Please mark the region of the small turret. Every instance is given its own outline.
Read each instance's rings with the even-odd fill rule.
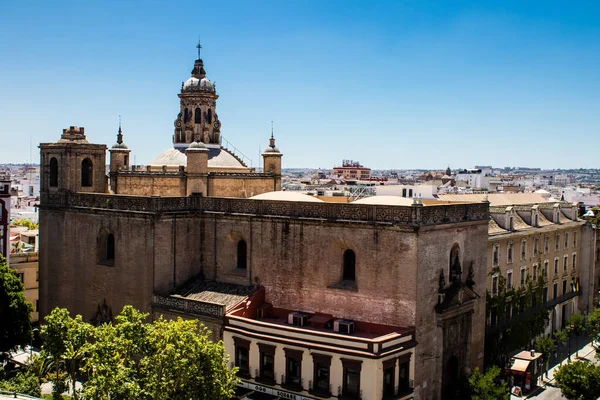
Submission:
[[[118,193],[118,189],[117,172],[122,169],[129,169],[129,153],[131,152],[123,141],[122,126],[119,118],[119,127],[116,142],[109,151],[110,153],[110,164],[109,168],[110,182],[110,188],[114,193]]]
[[[280,151],[275,144],[275,139],[273,133],[273,125],[272,130],[269,147],[264,151],[262,155],[263,159],[263,172],[268,173],[273,173],[276,177],[276,182],[274,190],[281,190],[281,158],[283,155]]]

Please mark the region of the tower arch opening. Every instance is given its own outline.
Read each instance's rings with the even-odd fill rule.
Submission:
[[[81,168],[81,186],[86,187],[91,187],[93,183],[93,165],[92,161],[88,158],[86,158],[82,161]]]

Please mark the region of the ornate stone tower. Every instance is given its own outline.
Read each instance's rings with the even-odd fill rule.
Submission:
[[[173,140],[175,147],[186,147],[191,143],[195,141],[199,141],[205,144],[220,144],[220,129],[221,125],[216,112],[216,101],[219,97],[216,93],[216,86],[206,76],[203,61],[200,56],[201,45],[198,43],[198,57],[195,61],[191,77],[182,84],[181,92],[177,95],[180,99],[180,111],[174,123],[175,127],[174,136]]]

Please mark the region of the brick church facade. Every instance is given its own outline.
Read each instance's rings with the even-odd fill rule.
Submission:
[[[281,191],[281,155],[273,137],[263,154],[264,172],[257,172],[220,144],[221,123],[216,112],[217,91],[207,78],[201,58],[196,60],[191,78],[183,84],[180,94],[181,110],[175,122],[173,146],[144,168],[131,165],[120,127],[114,146],[88,143],[83,128],[69,127],[57,142],[41,144],[40,267],[40,318],[58,305],[97,323],[109,320],[128,303],[156,317],[198,318],[210,328],[215,339],[223,339],[233,365],[240,367],[241,389],[291,398],[418,399],[453,398],[459,379],[483,364],[485,324],[485,299],[489,212],[487,203],[424,205],[416,198],[404,205],[326,203],[306,195]],[[105,176],[106,149],[109,154],[109,177]]]

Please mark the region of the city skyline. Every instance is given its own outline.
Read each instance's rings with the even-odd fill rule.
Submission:
[[[200,33],[207,75],[216,85],[220,97],[217,106],[224,136],[260,167],[259,151],[267,147],[271,120],[275,121],[275,137],[284,157],[283,168],[330,168],[351,157],[374,169],[438,169],[486,165],[552,168],[598,168],[593,150],[600,142],[597,133],[600,84],[595,72],[600,63],[597,15],[599,7],[588,1],[566,10],[555,3],[521,5],[517,2],[480,5],[468,2],[450,5],[383,2],[373,6],[341,2],[289,4],[262,2],[195,7],[191,4],[114,4],[58,2],[52,6],[26,9],[20,4],[7,5],[0,19],[0,33],[9,40],[0,43],[0,57],[4,73],[0,78],[2,134],[6,144],[0,151],[1,162],[28,162],[39,163],[37,143],[51,141],[62,129],[72,125],[84,126],[91,142],[113,144],[117,132],[118,116],[122,114],[125,141],[133,151],[131,160],[144,165],[170,146],[181,82],[187,79],[196,57],[196,44]]]

